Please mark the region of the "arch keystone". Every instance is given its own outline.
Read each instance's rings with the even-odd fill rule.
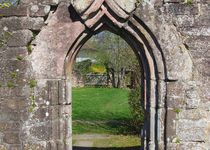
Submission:
[[[136,4],[139,2],[136,0],[114,0],[115,3],[117,3],[117,5],[127,13],[130,13],[135,10],[136,6]]]

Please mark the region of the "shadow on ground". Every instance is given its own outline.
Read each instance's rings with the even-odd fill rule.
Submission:
[[[73,150],[141,150],[141,147],[136,146],[138,147],[127,147],[119,148],[121,147],[115,148],[111,147],[107,148],[103,148],[105,147],[101,148],[89,147],[81,147],[75,146],[74,145]]]
[[[93,121],[75,120],[73,121],[73,125],[74,127],[79,126],[81,126],[82,130],[82,133],[89,133],[92,129],[96,129],[97,131],[102,132],[102,131],[108,133],[112,134],[129,135],[139,135],[139,134],[141,131],[143,124],[139,124],[138,127],[138,129],[136,125],[135,126],[133,120],[127,119],[123,118],[125,119],[120,119],[105,121]],[[77,130],[76,132],[72,131],[75,133],[77,133]],[[81,134],[81,131],[78,133]],[[92,131],[93,133],[96,131]]]
[[[141,131],[143,124],[139,124],[139,128],[136,128],[136,124],[135,126],[133,120],[125,119],[123,120],[113,120],[106,122],[106,126],[107,126],[111,129],[116,129],[115,132],[116,132],[115,134],[131,135],[139,135],[139,134]]]

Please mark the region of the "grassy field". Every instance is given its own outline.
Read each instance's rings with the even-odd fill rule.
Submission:
[[[74,88],[73,91],[73,134],[95,133],[118,134],[133,134],[133,129],[130,125],[130,121],[132,117],[128,103],[128,98],[129,90],[125,89],[103,88]]]
[[[122,147],[135,146],[139,147],[140,145],[139,137],[133,134],[132,128],[129,123],[132,118],[131,112],[129,107],[128,100],[129,90],[124,89],[104,88],[73,88],[72,92],[73,96],[73,134],[76,136],[81,136],[84,134],[92,135],[95,134],[104,135],[109,135],[110,137],[104,140],[98,139],[96,138],[91,140],[93,147]],[[81,139],[79,140],[74,139],[73,141],[74,143],[81,142]],[[90,138],[88,136],[86,143]]]
[[[131,115],[128,103],[128,97],[129,91],[125,89],[104,88],[74,88],[73,91],[73,120],[99,121],[122,120],[127,120],[131,118]]]

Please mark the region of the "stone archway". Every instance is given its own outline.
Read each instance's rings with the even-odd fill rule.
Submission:
[[[145,108],[147,115],[143,137],[143,145],[145,149],[151,149],[164,148],[166,144],[164,140],[165,132],[165,117],[164,98],[165,80],[165,69],[164,62],[161,50],[158,45],[157,41],[154,37],[151,32],[141,20],[131,13],[136,10],[137,3],[131,2],[118,3],[114,1],[109,1],[101,0],[99,1],[93,1],[90,3],[84,4],[85,8],[81,7],[80,1],[74,1],[73,6],[69,7],[71,12],[75,15],[74,19],[78,19],[84,24],[85,28],[80,31],[81,34],[76,37],[70,49],[66,58],[66,64],[67,90],[65,91],[70,91],[71,87],[71,74],[72,64],[76,56],[80,49],[91,36],[100,32],[104,30],[108,30],[112,32],[121,36],[132,48],[136,54],[139,61],[143,68],[144,72],[144,95]],[[68,93],[67,98],[71,104],[71,95],[72,94]],[[130,7],[121,8],[120,4],[121,5],[126,5]],[[76,28],[73,30],[80,30]]]
[[[63,149],[67,150],[72,149],[71,138],[71,74],[72,64],[76,55],[85,42],[93,35],[104,30],[108,30],[121,36],[133,49],[143,69],[144,75],[144,95],[145,109],[147,113],[143,135],[143,144],[145,149],[163,149],[166,147],[165,126],[165,120],[166,112],[165,108],[166,70],[161,49],[156,39],[150,30],[134,13],[138,5],[137,1],[119,1],[109,0],[85,1],[76,0],[70,5],[65,2],[61,2],[53,15],[48,21],[48,26],[44,27],[33,42],[36,46],[31,56],[32,69],[37,73],[35,74],[36,78],[47,78],[47,84],[50,89],[48,95],[50,102],[58,107],[58,111],[56,114],[52,114],[52,130],[51,132],[53,137],[50,145],[51,149]],[[59,88],[58,94],[56,99],[54,93],[54,88]],[[39,58],[43,58],[41,65],[39,62]],[[51,109],[54,111],[55,107]]]
[[[0,149],[11,149],[68,150],[72,148],[71,139],[71,69],[73,60],[81,47],[91,36],[104,30],[108,30],[119,35],[130,44],[137,56],[142,66],[144,73],[144,101],[148,116],[145,124],[144,137],[144,149],[196,149],[208,149],[210,144],[209,139],[209,74],[208,43],[210,35],[208,31],[209,17],[206,1],[200,1],[189,5],[182,2],[155,0],[138,2],[134,0],[85,0],[59,0],[60,2],[53,0],[22,0],[18,6],[4,9],[0,9],[0,28],[2,32],[10,31],[13,35],[9,41],[3,41],[3,47],[0,47],[0,83]],[[22,60],[18,55],[24,56]]]

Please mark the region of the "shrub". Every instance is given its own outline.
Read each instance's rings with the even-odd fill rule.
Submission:
[[[193,0],[186,0],[185,3],[189,5],[192,5],[193,4]]]
[[[90,68],[92,73],[97,73],[102,74],[106,73],[106,69],[104,65],[98,64],[92,64]]]
[[[74,69],[73,67],[74,72],[76,72],[82,75],[83,76],[87,75],[86,74],[90,73],[90,68],[92,64],[91,60],[89,59],[87,60],[82,61],[80,62],[76,62],[74,65]]]
[[[144,109],[141,103],[141,96],[140,92],[141,94],[140,88],[134,88],[136,89],[132,89],[130,92],[128,102],[129,100],[129,103],[133,119],[132,117],[131,125],[133,126],[133,127],[135,131],[135,132],[139,134],[141,131],[142,125],[143,127],[144,119]]]

